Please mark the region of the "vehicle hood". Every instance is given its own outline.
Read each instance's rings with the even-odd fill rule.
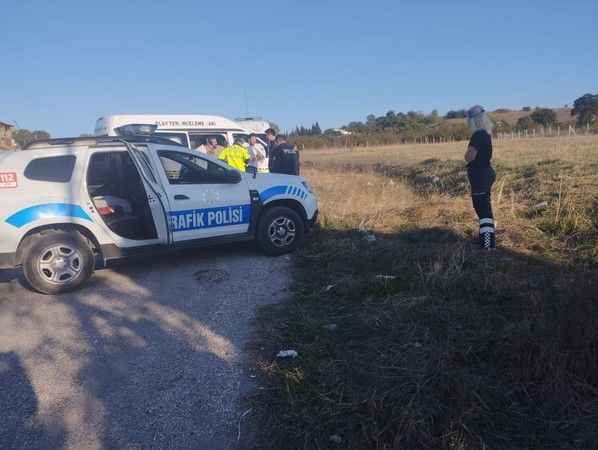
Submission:
[[[277,186],[300,186],[305,179],[300,176],[282,174],[260,173],[256,174],[255,179],[252,174],[244,173],[243,177],[250,189],[258,190],[259,192]]]

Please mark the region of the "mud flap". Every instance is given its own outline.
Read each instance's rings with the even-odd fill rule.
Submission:
[[[248,234],[252,236],[255,236],[261,211],[263,207],[259,192],[256,190],[249,190],[250,197],[251,219]]]

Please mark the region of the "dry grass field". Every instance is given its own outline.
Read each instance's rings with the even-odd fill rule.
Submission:
[[[350,150],[340,149],[307,150],[302,153],[302,162],[312,163],[320,167],[324,166],[328,167],[332,164],[347,164],[356,165],[360,164],[413,165],[429,159],[451,160],[462,161],[466,143],[462,142],[424,145],[418,144],[411,144],[383,147],[365,148],[358,148]],[[598,163],[598,136],[592,135],[588,136],[552,138],[508,139],[494,142],[494,162],[512,167],[536,163],[540,161],[556,159],[581,165]]]
[[[560,449],[597,448],[598,433],[598,138],[592,137],[501,141],[494,144],[497,179],[493,193],[495,214],[498,221],[497,252],[481,252],[476,246],[477,224],[470,202],[462,157],[464,144],[411,145],[354,151],[326,150],[302,153],[305,174],[319,197],[321,213],[320,227],[300,255],[294,302],[262,310],[254,352],[258,355],[262,387],[252,400],[265,418],[264,446],[272,448],[347,449]],[[272,358],[280,348],[295,348],[300,357],[288,362]]]

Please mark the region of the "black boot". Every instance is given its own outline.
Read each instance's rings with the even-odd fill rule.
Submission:
[[[480,248],[488,250],[495,248],[494,223],[493,218],[481,218],[480,221],[480,231],[479,235],[480,243]]]
[[[479,236],[480,242],[480,247],[485,250],[490,250],[492,247],[493,235],[495,234],[488,232],[481,232]]]

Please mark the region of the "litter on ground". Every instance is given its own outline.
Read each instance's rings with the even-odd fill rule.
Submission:
[[[293,350],[282,350],[278,352],[277,357],[282,358],[296,358],[298,355],[297,351]]]
[[[376,274],[376,279],[379,279],[387,281],[396,279],[398,277],[393,275],[378,274],[377,276]]]

